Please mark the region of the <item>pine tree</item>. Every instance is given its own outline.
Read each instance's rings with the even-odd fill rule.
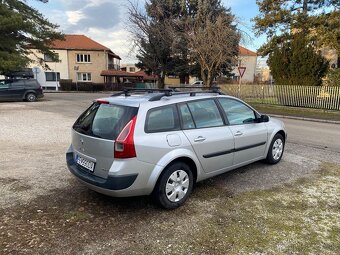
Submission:
[[[0,73],[4,73],[20,69],[27,66],[31,60],[27,57],[30,52],[29,48],[33,48],[37,49],[41,52],[50,55],[55,61],[56,55],[49,50],[48,46],[54,39],[62,39],[63,35],[55,29],[59,27],[51,23],[40,13],[33,8],[27,5],[26,1],[22,0],[1,0],[0,3],[0,60]],[[44,59],[37,59],[42,63]],[[43,2],[48,2],[45,0],[39,0]]]
[[[269,56],[268,63],[276,84],[291,85],[321,86],[322,82],[322,78],[326,75],[329,66],[327,61],[321,56],[321,54],[315,51],[314,47],[308,43],[308,41],[303,33],[296,33],[291,41],[283,43],[280,47],[275,48],[273,52]]]
[[[259,35],[266,34],[269,41],[258,50],[264,56],[273,51],[278,43],[280,44],[291,39],[294,33],[302,32],[307,36],[306,39],[311,42],[313,41],[318,43],[318,47],[325,46],[331,46],[339,50],[340,39],[339,14],[339,10],[340,4],[339,0],[261,0],[257,0],[257,4],[259,8],[260,14],[254,18],[256,34]]]

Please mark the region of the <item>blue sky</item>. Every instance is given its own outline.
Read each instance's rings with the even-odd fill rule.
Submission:
[[[128,63],[135,62],[135,54],[132,50],[132,44],[131,37],[128,31],[127,13],[126,15],[128,0],[50,0],[46,4],[36,1],[31,0],[27,3],[34,7],[42,13],[52,22],[60,25],[60,29],[65,33],[72,34],[84,34],[110,48],[122,58],[122,63]],[[265,42],[265,36],[256,39],[252,31],[252,24],[251,19],[258,14],[258,9],[256,4],[256,0],[221,0],[226,7],[231,7],[232,13],[236,16],[239,23],[239,28],[247,33],[250,37],[246,36],[243,45],[248,48],[255,51]],[[143,7],[145,0],[133,0]]]

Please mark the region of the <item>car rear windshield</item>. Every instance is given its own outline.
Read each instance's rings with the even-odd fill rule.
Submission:
[[[95,102],[80,116],[73,126],[74,130],[80,133],[95,137],[112,140],[115,140],[119,134],[125,126],[138,112],[138,108],[134,107],[122,106]]]

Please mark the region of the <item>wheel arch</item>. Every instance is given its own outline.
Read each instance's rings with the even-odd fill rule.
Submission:
[[[190,168],[194,177],[194,183],[196,182],[197,178],[197,168],[196,164],[191,158],[186,156],[182,156],[175,159],[165,166],[163,170],[159,176],[158,178],[158,180],[160,176],[164,171],[164,169],[165,169],[171,165],[180,162],[182,162],[188,165]]]
[[[31,93],[35,94],[37,97],[37,95],[36,91],[32,90],[29,90],[25,91],[23,98],[24,99],[26,99],[26,96]]]
[[[268,145],[265,152],[265,155],[267,155],[270,148],[270,143],[271,145],[273,138],[276,137],[274,136],[278,134],[282,135],[282,136],[284,140],[284,144],[286,141],[287,135],[286,131],[282,129],[279,129],[273,132],[272,133],[272,134],[269,140],[268,141]]]
[[[194,177],[194,182],[195,184],[201,172],[201,170],[198,159],[194,159],[188,155],[184,155],[178,157],[169,159],[166,164],[162,165],[156,165],[156,166],[151,175],[148,182],[148,187],[152,187],[152,191],[154,190],[156,186],[159,181],[162,174],[166,168],[178,162],[182,162],[188,165],[192,171],[192,173]]]
[[[285,131],[281,129],[280,131],[279,129],[278,133],[277,131],[273,137],[277,134],[281,134],[285,141],[286,141],[286,132]]]

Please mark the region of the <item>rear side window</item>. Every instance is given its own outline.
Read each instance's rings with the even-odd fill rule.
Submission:
[[[24,88],[24,80],[13,80],[11,84],[11,87],[16,88]]]
[[[137,114],[138,108],[108,104],[102,104],[95,102],[80,116],[74,125],[73,129],[80,133],[104,139],[115,140],[121,131],[130,120]]]
[[[208,99],[210,100],[204,100],[189,102],[187,103],[191,113],[196,126],[196,128],[202,128],[213,127],[222,126],[225,124],[224,123],[217,106],[213,99]]]
[[[173,104],[169,106],[160,107],[153,109],[149,110],[147,115],[145,127],[145,132],[148,133],[163,132],[170,131],[179,130],[179,124],[177,112],[176,108]]]

